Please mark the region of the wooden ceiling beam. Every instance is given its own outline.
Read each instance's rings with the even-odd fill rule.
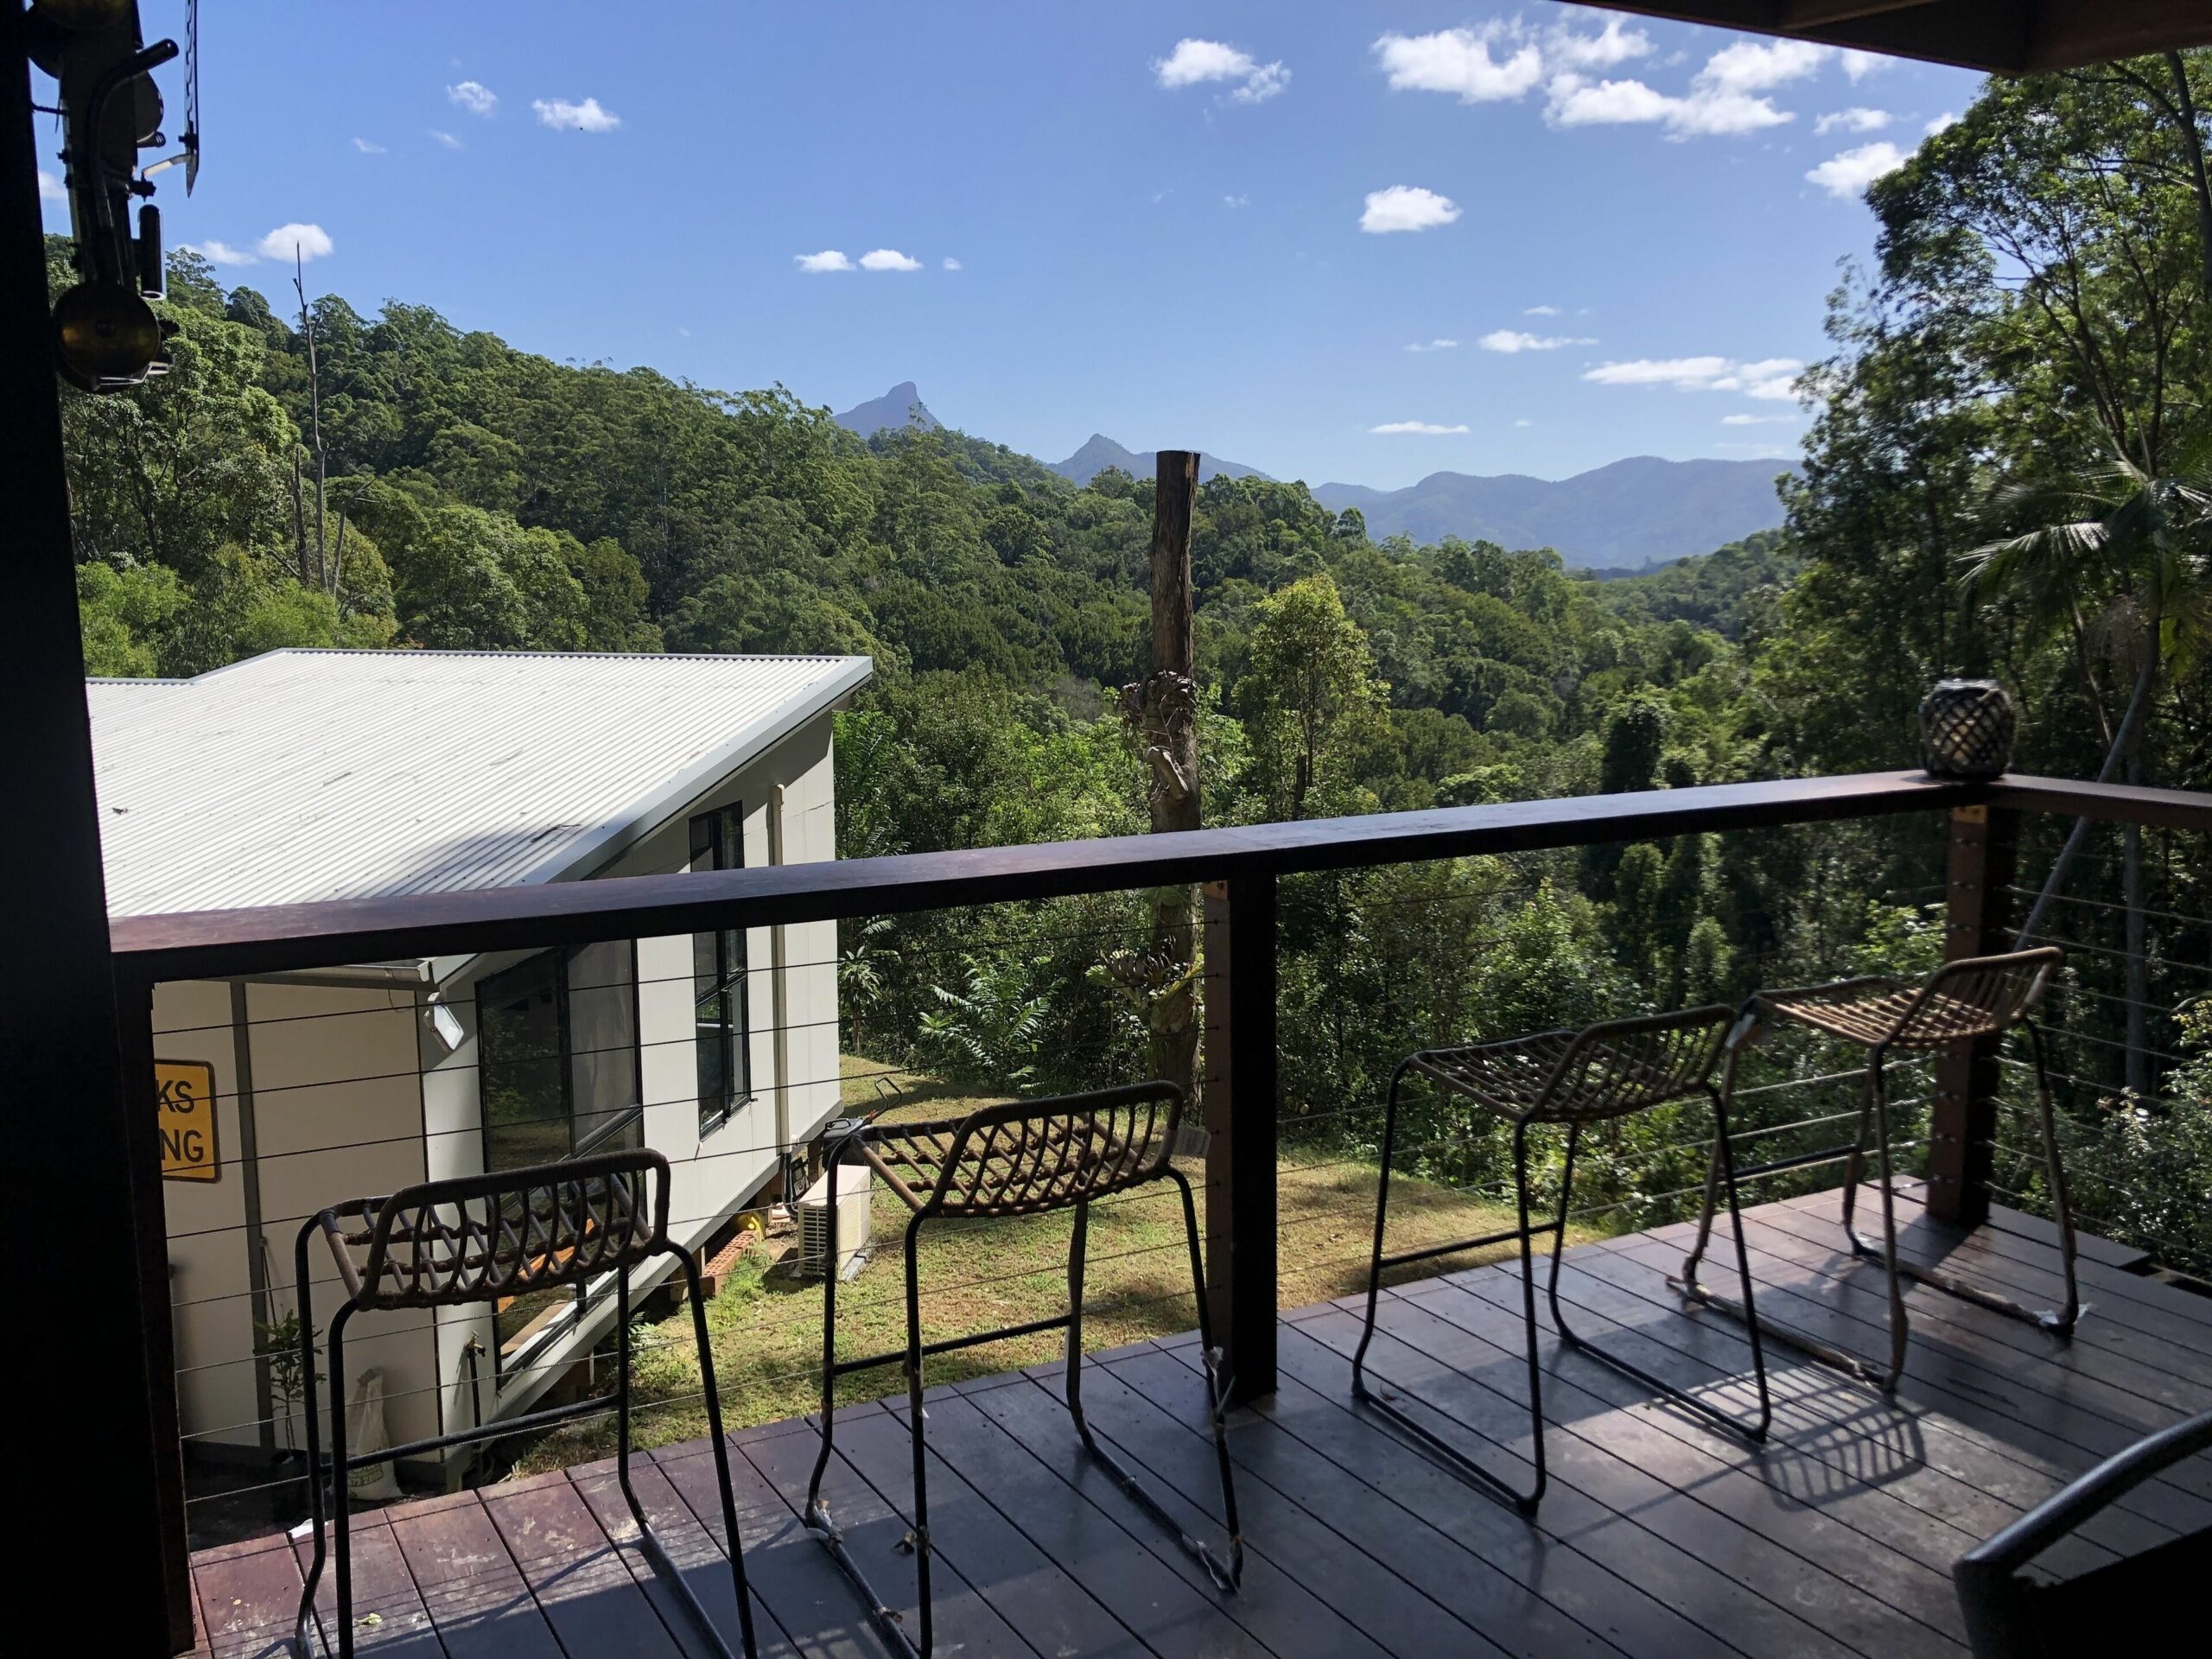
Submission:
[[[1828,45],[1953,65],[1989,73],[2012,75],[2067,68],[2166,49],[2212,45],[2212,0],[1588,0],[1604,10],[1805,40]]]

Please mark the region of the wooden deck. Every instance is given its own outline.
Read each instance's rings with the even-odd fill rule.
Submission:
[[[2212,1402],[2212,1302],[2138,1275],[2119,1246],[2085,1240],[2082,1293],[2094,1306],[2070,1346],[1933,1291],[1914,1290],[1912,1357],[1896,1403],[1784,1351],[1769,1354],[1777,1414],[1773,1441],[1754,1452],[1583,1357],[1544,1347],[1551,1487],[1535,1525],[1461,1484],[1391,1436],[1347,1394],[1357,1316],[1337,1304],[1285,1314],[1278,1394],[1236,1418],[1232,1433],[1249,1555],[1243,1593],[1226,1598],[1080,1454],[1047,1367],[938,1390],[929,1405],[939,1653],[1002,1656],[1948,1656],[1966,1651],[1948,1570],[1961,1552],[2112,1452]],[[608,1464],[389,1507],[358,1522],[359,1649],[412,1659],[676,1659],[701,1646],[638,1549]],[[1445,1407],[1439,1426],[1516,1483],[1529,1476],[1516,1267],[1480,1267],[1389,1294],[1371,1367]],[[763,1652],[872,1657],[888,1653],[845,1580],[797,1519],[817,1440],[797,1421],[736,1434],[738,1507]],[[1749,1351],[1732,1325],[1681,1312],[1663,1279],[1680,1262],[1681,1229],[1665,1229],[1572,1250],[1561,1284],[1580,1329],[1740,1410]],[[1141,1470],[1189,1528],[1211,1536],[1216,1493],[1192,1338],[1100,1355],[1084,1387],[1091,1423]],[[1764,1206],[1748,1215],[1763,1309],[1869,1355],[1882,1351],[1880,1274],[1840,1253],[1830,1194]],[[904,1418],[882,1403],[842,1415],[830,1496],[856,1554],[894,1605],[912,1596],[912,1559],[897,1552],[909,1491]],[[281,1535],[206,1551],[194,1563],[206,1655],[288,1654],[301,1564]],[[708,1447],[697,1441],[657,1452],[639,1478],[655,1522],[707,1605],[735,1630]],[[2212,1459],[2200,1458],[2133,1491],[2046,1562],[2069,1573],[2212,1526]],[[2007,1211],[1964,1239],[1916,1218],[1906,1247],[2023,1299],[2057,1294],[2049,1227]]]

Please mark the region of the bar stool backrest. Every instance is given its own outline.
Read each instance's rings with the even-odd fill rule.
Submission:
[[[569,1160],[415,1185],[383,1199],[323,1212],[320,1220],[355,1305],[382,1309],[419,1308],[498,1300],[629,1268],[666,1251],[671,1173],[664,1157],[651,1149],[619,1149]],[[366,1218],[366,1227],[348,1231],[340,1223],[346,1211]]]
[[[1898,1020],[1890,1042],[1905,1047],[1931,1046],[1963,1039],[1992,1035],[2016,1026],[2039,1004],[2063,952],[2056,946],[2046,946],[2027,950],[1953,961],[1943,965],[1930,977]]]
[[[1688,1009],[1597,1023],[1577,1032],[1528,1116],[1552,1122],[1597,1121],[1639,1111],[1675,1099],[1704,1085],[1721,1052],[1723,1041],[1737,1011],[1726,1004],[1711,1004]]]
[[[1014,1102],[978,1109],[958,1122],[941,1176],[921,1213],[950,1217],[1014,1216],[1057,1209],[1109,1195],[1156,1177],[1166,1168],[1174,1146],[1185,1101],[1181,1089],[1166,1081],[1154,1081],[1034,1102]]]

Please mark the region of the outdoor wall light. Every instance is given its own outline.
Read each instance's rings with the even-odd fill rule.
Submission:
[[[457,1051],[466,1039],[465,1027],[453,1007],[442,1000],[437,993],[431,993],[423,1009],[423,1020],[449,1052]]]
[[[1948,678],[1936,683],[1920,703],[1919,715],[1923,766],[1930,777],[1963,780],[1990,780],[2003,775],[2010,762],[2018,725],[2013,702],[2000,684],[1994,680]]]

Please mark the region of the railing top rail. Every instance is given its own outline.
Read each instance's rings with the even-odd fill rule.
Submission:
[[[144,981],[244,977],[367,962],[416,959],[949,907],[1212,880],[1243,873],[1275,874],[1742,830],[1986,804],[2212,830],[2212,795],[2020,778],[1993,785],[1949,783],[1910,772],[1796,779],[877,858],[116,918],[110,931],[118,969]]]

